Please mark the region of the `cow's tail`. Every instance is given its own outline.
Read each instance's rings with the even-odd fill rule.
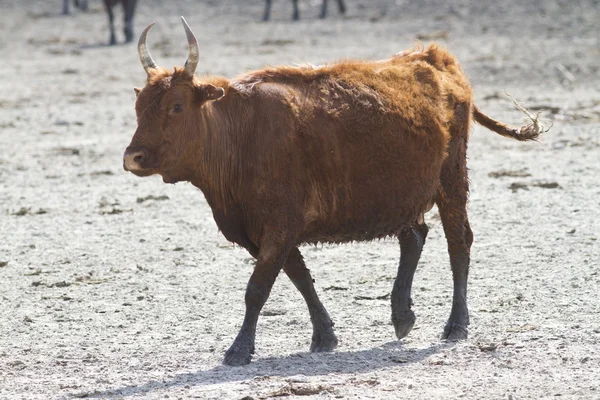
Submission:
[[[516,101],[511,96],[507,94],[513,101],[519,110],[526,114],[531,119],[532,123],[518,128],[510,127],[505,124],[491,118],[479,110],[477,106],[473,105],[472,110],[472,114],[475,121],[492,131],[496,132],[502,136],[522,141],[536,140],[540,135],[548,130],[542,124],[539,120],[539,115],[533,115]]]

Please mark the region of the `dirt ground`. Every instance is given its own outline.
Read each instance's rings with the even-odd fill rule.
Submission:
[[[435,209],[426,217],[431,229],[415,279],[413,294],[418,323],[406,339],[396,342],[390,320],[389,297],[400,251],[396,240],[337,246],[308,246],[301,248],[316,280],[317,289],[334,320],[340,344],[335,353],[309,354],[311,326],[303,299],[284,275],[280,276],[260,319],[254,361],[245,367],[221,366],[222,356],[237,334],[243,315],[245,286],[254,264],[247,252],[228,243],[219,233],[201,192],[188,184],[164,185],[159,177],[141,179],[122,171],[122,154],[136,127],[133,86],[143,86],[145,78],[134,44],[108,47],[107,20],[99,0],[90,0],[90,11],[61,16],[62,1],[2,0],[0,12],[0,399],[139,398],[261,399],[294,396],[310,399],[454,399],[600,399],[600,57],[598,0],[566,1],[516,1],[348,0],[348,16],[340,17],[332,1],[329,20],[318,20],[319,0],[301,1],[302,22],[291,22],[291,1],[274,1],[272,22],[260,23],[263,1],[140,0],[135,22],[136,36],[149,21],[158,21],[148,37],[149,49],[160,66],[182,65],[187,55],[185,36],[178,17],[183,14],[200,40],[201,61],[197,72],[233,76],[268,64],[321,63],[343,58],[384,58],[412,46],[416,40],[440,42],[458,56],[475,89],[477,106],[493,117],[520,126],[525,119],[504,95],[505,90],[541,115],[552,128],[539,143],[515,143],[475,125],[470,143],[471,224],[475,233],[470,276],[470,339],[456,344],[438,340],[451,306],[452,281],[444,236]]]

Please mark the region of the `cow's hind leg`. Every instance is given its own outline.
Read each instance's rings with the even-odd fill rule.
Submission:
[[[428,231],[427,224],[423,223],[402,230],[399,235],[399,239],[401,251],[400,262],[396,279],[395,279],[391,297],[392,315],[392,321],[394,325],[396,335],[398,339],[405,337],[412,329],[415,321],[415,317],[414,313],[411,309],[412,304],[411,293],[413,278],[425,241]]]
[[[464,105],[455,109],[455,126],[448,152],[449,154],[443,165],[440,180],[441,185],[435,200],[438,206],[439,211],[448,245],[448,249],[453,277],[453,300],[451,312],[443,333],[442,338],[452,340],[466,339],[468,334],[469,316],[467,302],[467,285],[470,257],[470,250],[473,240],[473,234],[471,230],[466,209],[469,190],[468,173],[466,165],[466,156],[470,106]]]
[[[458,211],[461,208],[454,208],[447,204],[442,205],[438,203],[441,217],[448,243],[448,248],[453,277],[453,299],[451,312],[442,336],[443,339],[456,340],[466,339],[468,335],[469,315],[467,303],[467,284],[470,259],[470,249],[473,239],[473,235],[469,223],[466,210]]]
[[[293,248],[289,255],[284,267],[285,272],[302,295],[306,302],[309,312],[313,328],[312,342],[310,348],[310,352],[320,352],[331,351],[337,346],[338,342],[333,330],[333,323],[325,308],[319,299],[314,287],[312,276],[306,267],[302,256],[298,248]]]

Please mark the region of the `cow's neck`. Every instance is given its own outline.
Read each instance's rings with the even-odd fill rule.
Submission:
[[[239,169],[241,154],[244,148],[242,141],[245,136],[245,131],[249,125],[248,117],[249,113],[243,111],[244,107],[243,100],[236,96],[226,96],[222,99],[205,105],[201,108],[199,124],[202,128],[202,142],[200,156],[197,160],[198,164],[195,169],[199,174],[190,182],[202,190],[212,209],[225,213],[236,206],[236,191],[240,183],[241,173]]]

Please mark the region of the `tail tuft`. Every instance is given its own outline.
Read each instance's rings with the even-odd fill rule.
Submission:
[[[473,108],[473,116],[475,120],[483,126],[503,136],[515,139],[521,141],[526,141],[537,140],[540,135],[548,131],[551,127],[546,128],[539,120],[539,113],[535,116],[532,114],[512,97],[507,92],[506,94],[513,102],[517,108],[531,119],[532,123],[518,128],[513,128],[491,118],[482,112],[474,105]]]
[[[520,128],[520,135],[524,137],[524,140],[536,140],[543,133],[547,132],[552,126],[546,128],[539,120],[539,111],[535,116],[533,115],[509,94],[506,91],[505,93],[513,102],[518,109],[525,114],[532,122],[531,124],[524,126]]]

